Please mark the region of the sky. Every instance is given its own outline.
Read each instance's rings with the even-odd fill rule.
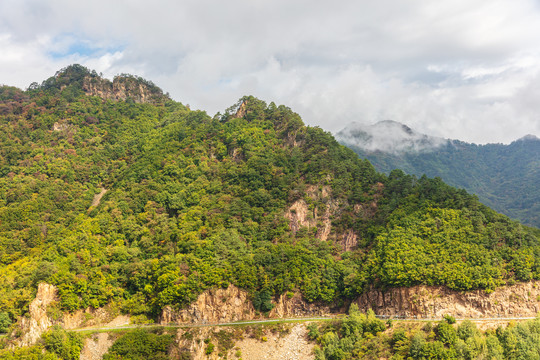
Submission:
[[[116,74],[129,73],[151,80],[176,100],[212,115],[229,107],[244,95],[253,95],[265,101],[288,106],[301,115],[306,124],[337,132],[351,122],[369,124],[389,119],[401,122],[422,133],[477,143],[508,143],[527,134],[540,135],[540,0],[406,0],[337,0],[333,1],[307,0],[156,0],[151,2],[135,0],[94,0],[85,2],[69,0],[0,0],[0,83],[25,89],[33,82],[41,82],[69,64],[79,63],[112,79]]]

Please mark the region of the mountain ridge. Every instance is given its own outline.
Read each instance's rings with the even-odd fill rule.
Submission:
[[[537,160],[540,155],[540,139],[533,135],[527,135],[508,144],[492,144],[478,145],[456,140],[433,141],[429,140],[425,141],[425,145],[420,151],[408,145],[409,138],[404,142],[402,138],[389,135],[385,142],[393,145],[385,145],[373,150],[373,146],[364,140],[370,136],[362,133],[358,136],[347,127],[336,135],[340,142],[354,150],[360,157],[368,159],[378,170],[388,174],[395,169],[403,169],[406,173],[420,177],[425,174],[429,177],[440,177],[449,184],[466,190],[479,196],[480,200],[496,210],[533,226],[540,227],[540,193],[535,179],[540,178],[540,165]],[[424,135],[428,139],[440,139]],[[422,140],[422,135],[414,135]],[[398,152],[387,149],[399,149]],[[371,128],[364,127],[364,132]]]
[[[338,143],[332,135],[316,127],[305,126],[300,116],[289,108],[246,95],[223,113],[212,117],[170,99],[157,103],[107,99],[82,92],[85,75],[66,81],[63,77],[23,92],[0,86],[0,318],[11,335],[0,341],[15,341],[40,284],[48,283],[58,291],[47,314],[60,318],[64,314],[108,307],[142,322],[157,320],[164,309],[185,310],[204,292],[234,285],[248,296],[256,312],[269,313],[279,299],[290,295],[306,304],[343,305],[371,290],[434,284],[458,291],[492,290],[508,284],[540,279],[540,231],[522,225],[490,209],[464,190],[455,189],[436,178],[416,178],[396,170],[387,175],[376,172],[372,164]]]

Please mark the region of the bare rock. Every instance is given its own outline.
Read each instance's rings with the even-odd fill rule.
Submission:
[[[469,318],[526,317],[536,316],[540,309],[540,281],[532,281],[498,288],[490,293],[480,290],[463,292],[451,290],[442,286],[416,286],[408,288],[402,287],[389,289],[385,291],[376,289],[371,290],[359,297],[356,301],[362,310],[373,309],[376,314],[390,316],[439,318],[446,314],[450,314],[456,317]]]
[[[255,311],[247,292],[231,285],[226,289],[216,289],[208,290],[201,294],[194,303],[185,309],[175,311],[169,305],[163,309],[160,324],[176,323],[211,323],[235,321],[250,319],[255,318]]]
[[[34,300],[29,304],[29,317],[22,317],[20,325],[23,334],[17,343],[18,346],[28,346],[34,344],[49,327],[53,325],[53,323],[47,315],[47,308],[49,305],[57,300],[57,290],[55,286],[41,282],[38,286],[37,294]]]
[[[114,338],[107,333],[98,333],[91,336],[92,337],[85,338],[82,350],[81,349],[80,360],[101,360],[108,350],[114,343]]]

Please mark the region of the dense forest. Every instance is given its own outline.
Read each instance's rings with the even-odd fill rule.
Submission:
[[[59,293],[58,312],[114,304],[121,312],[154,319],[166,305],[183,308],[207,288],[235,285],[250,292],[255,307],[262,312],[272,309],[271,297],[287,292],[301,292],[305,300],[340,306],[372,287],[412,286],[418,284],[444,285],[457,290],[484,289],[488,291],[504,284],[540,278],[540,235],[538,229],[526,227],[482,205],[476,197],[447,185],[439,178],[415,177],[396,169],[388,175],[376,172],[373,167],[320,128],[305,126],[297,113],[282,105],[269,104],[249,96],[213,117],[172,100],[152,83],[130,75],[119,75],[126,83],[139,82],[150,95],[131,97],[128,90],[123,101],[88,95],[88,85],[101,80],[98,75],[77,64],[60,71],[53,77],[24,91],[4,85],[0,90],[0,330],[7,331],[26,312],[40,282],[55,284]],[[285,214],[298,200],[303,200],[317,226],[293,229]],[[331,234],[323,240],[317,231],[323,226],[320,214],[330,210]],[[353,231],[358,240],[354,247],[345,249],[339,241],[346,231]],[[141,98],[151,98],[153,102],[140,102]]]
[[[319,344],[314,351],[316,360],[383,359],[401,360],[406,359],[461,359],[465,360],[482,359],[501,360],[536,359],[540,353],[540,319],[531,320],[517,324],[513,323],[483,332],[478,329],[475,323],[466,320],[458,324],[452,316],[447,315],[444,320],[438,322],[400,323],[384,322],[376,318],[373,312],[361,313],[352,305],[348,316],[344,319],[322,324],[310,324],[309,329],[309,336]]]
[[[452,186],[465,189],[469,192],[477,195],[482,203],[508,216],[531,226],[540,227],[540,191],[537,184],[540,177],[540,139],[532,135],[524,137],[509,144],[494,144],[478,145],[456,140],[445,140],[418,134],[412,130],[413,140],[407,138],[399,140],[394,146],[402,151],[368,150],[362,145],[370,135],[360,131],[352,132],[346,128],[335,136],[343,138],[339,141],[351,148],[362,158],[368,159],[378,171],[388,174],[393,170],[398,168],[409,174],[418,176],[439,177]],[[403,140],[419,141],[414,148]]]

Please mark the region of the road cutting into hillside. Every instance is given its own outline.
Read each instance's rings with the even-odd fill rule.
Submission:
[[[93,332],[110,331],[127,330],[141,328],[154,328],[158,327],[165,328],[186,328],[217,327],[240,326],[278,323],[312,322],[337,320],[345,317],[345,313],[341,315],[316,317],[296,318],[286,318],[259,320],[255,320],[231,322],[211,322],[176,324],[159,324],[155,323],[151,324],[124,325],[114,326],[92,327],[85,327],[69,330],[77,332]],[[460,322],[468,320],[477,323],[493,323],[497,324],[515,321],[522,321],[535,319],[537,317],[504,317],[496,318],[455,318],[456,322]],[[376,316],[381,320],[390,320],[393,322],[432,322],[445,320],[442,318],[394,318],[382,316]]]

